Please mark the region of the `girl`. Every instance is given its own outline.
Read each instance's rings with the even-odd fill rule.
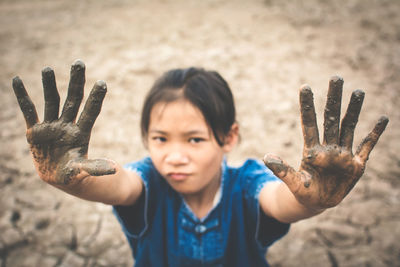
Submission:
[[[264,164],[250,158],[240,167],[234,168],[227,165],[224,156],[237,144],[239,132],[232,93],[227,83],[218,73],[196,68],[170,70],[159,78],[149,92],[143,106],[141,121],[141,135],[149,154],[147,158],[128,164],[124,168],[112,161],[104,159],[88,160],[87,155],[91,129],[99,113],[107,87],[101,80],[96,83],[77,122],[75,121],[82,98],[85,79],[85,65],[79,60],[72,65],[67,99],[59,118],[59,99],[53,71],[48,67],[42,71],[45,102],[44,121],[39,123],[35,109],[19,77],[14,78],[13,87],[27,124],[27,138],[38,174],[42,180],[66,192],[87,200],[97,201],[112,205],[132,249],[136,266],[267,266],[265,255],[267,248],[288,231],[290,223],[316,215],[338,204],[353,187],[363,173],[368,156],[389,121],[383,116],[373,130],[364,140],[353,156],[352,147],[354,130],[365,94],[358,90],[353,93],[347,112],[339,128],[341,98],[343,79],[334,76],[329,83],[328,101],[325,110],[324,139],[320,144],[311,89],[304,85],[300,91],[301,116],[304,141],[303,159],[299,171],[293,169],[276,156],[268,155],[264,157]]]

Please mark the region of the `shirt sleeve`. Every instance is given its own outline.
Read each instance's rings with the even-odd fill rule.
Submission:
[[[242,168],[241,175],[242,179],[242,185],[244,192],[244,199],[246,204],[252,227],[255,227],[255,238],[261,247],[267,247],[285,235],[289,231],[290,224],[283,223],[273,218],[266,215],[265,214],[260,207],[259,202],[259,195],[261,190],[265,185],[266,183],[275,182],[281,182],[281,180],[274,175],[271,170],[264,165],[261,161],[250,159],[245,162]]]
[[[151,176],[154,175],[155,170],[151,161],[148,157],[142,160],[124,165],[125,169],[135,172],[143,181],[144,185],[144,189],[141,195],[137,201],[132,205],[127,206],[117,205],[113,206],[113,212],[117,218],[120,223],[125,234],[128,237],[136,239],[142,236],[146,230],[148,225],[148,210],[151,186],[150,187],[151,180]]]

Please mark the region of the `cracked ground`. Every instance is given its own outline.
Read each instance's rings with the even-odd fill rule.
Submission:
[[[382,113],[391,118],[387,129],[371,155],[364,175],[347,198],[339,205],[316,217],[293,224],[289,233],[270,248],[267,257],[272,266],[400,266],[400,156],[400,116],[398,105],[400,98],[400,2],[393,0],[286,1],[268,0],[233,1],[217,0],[196,1],[150,0],[91,1],[63,0],[52,1],[4,0],[0,2],[0,123],[0,266],[132,266],[133,261],[129,247],[109,206],[85,201],[68,195],[42,182],[36,175],[25,138],[25,124],[11,87],[11,79],[18,74],[23,79],[41,118],[43,114],[43,95],[41,84],[41,70],[46,66],[54,67],[61,98],[65,100],[70,64],[79,57],[86,63],[86,95],[97,79],[105,80],[108,85],[108,93],[92,134],[89,158],[108,157],[122,164],[141,158],[147,154],[140,140],[139,121],[142,99],[155,78],[168,69],[179,67],[198,66],[219,71],[229,83],[234,93],[241,132],[241,142],[227,159],[232,165],[239,164],[249,157],[262,158],[265,153],[276,153],[293,166],[300,165],[302,146],[297,89],[306,82],[313,88],[318,120],[321,127],[329,77],[336,74],[344,77],[343,110],[347,105],[352,90],[363,89],[366,95],[355,135],[355,145],[369,132]]]

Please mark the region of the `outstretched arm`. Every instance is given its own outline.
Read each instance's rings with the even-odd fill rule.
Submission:
[[[388,117],[382,116],[373,129],[361,143],[354,154],[352,150],[354,131],[360,112],[364,96],[364,92],[357,90],[353,92],[347,111],[339,127],[343,82],[342,78],[335,76],[330,80],[327,100],[324,117],[324,140],[320,144],[312,92],[309,86],[302,86],[300,90],[300,99],[301,119],[304,141],[303,157],[299,171],[295,170],[277,156],[267,154],[264,158],[264,163],[285,183],[275,183],[267,184],[260,193],[260,205],[265,213],[283,222],[292,222],[318,214],[328,208],[338,205],[351,190],[363,174],[369,155],[388,123]]]
[[[35,107],[26,91],[21,79],[17,76],[13,80],[13,88],[20,107],[25,119],[27,128],[26,135],[37,172],[42,180],[64,191],[87,200],[97,201],[109,204],[131,204],[138,198],[142,191],[142,184],[140,178],[136,175],[123,169],[113,161],[105,159],[88,159],[87,155],[91,131],[95,121],[100,112],[107,89],[105,82],[101,81],[96,82],[90,94],[82,112],[77,122],[75,122],[83,96],[85,80],[85,64],[77,59],[72,66],[67,98],[60,117],[58,116],[60,99],[56,86],[54,71],[46,67],[42,72],[45,103],[44,120],[39,122]]]

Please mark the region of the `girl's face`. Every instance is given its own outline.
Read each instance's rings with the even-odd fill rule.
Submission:
[[[184,99],[179,99],[169,103],[161,102],[156,104],[152,109],[150,115],[150,121],[147,142],[149,153],[156,168],[171,186],[178,192],[184,195],[208,194],[209,192],[216,191],[220,183],[221,165],[224,154],[230,151],[237,141],[237,124],[235,130],[225,138],[226,144],[222,147],[218,145],[212,132],[199,109],[194,106],[188,101]]]

